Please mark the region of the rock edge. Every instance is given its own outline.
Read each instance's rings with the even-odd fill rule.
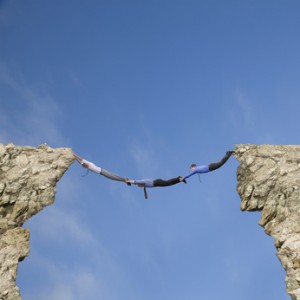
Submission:
[[[277,249],[277,255],[283,267],[286,271],[286,290],[293,300],[300,300],[300,146],[296,145],[258,145],[243,144],[235,146],[235,157],[239,160],[240,164],[237,171],[237,190],[241,199],[241,210],[246,211],[262,211],[261,217],[259,223],[265,230],[266,233],[275,239],[275,246]]]
[[[16,285],[16,281],[18,262],[23,260],[29,253],[29,230],[22,228],[24,222],[47,206],[53,203],[56,190],[56,184],[74,160],[73,153],[70,148],[59,148],[53,149],[45,144],[36,148],[28,146],[16,146],[12,144],[4,145],[0,143],[0,279],[0,300],[17,300],[21,299],[19,288]]]

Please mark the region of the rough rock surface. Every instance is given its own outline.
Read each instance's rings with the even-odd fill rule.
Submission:
[[[0,279],[0,300],[17,300],[21,299],[20,293],[16,283],[16,279],[18,262],[23,260],[29,253],[29,230],[22,228],[23,223],[45,207],[53,203],[56,190],[56,183],[66,171],[74,159],[71,149],[65,148],[52,149],[46,145],[42,145],[37,148],[16,146],[12,144],[4,145],[0,144]]]
[[[284,145],[236,145],[235,150],[235,156],[240,162],[237,174],[238,184],[237,189],[241,199],[241,209],[246,211],[262,211],[260,225],[265,228],[266,233],[274,237],[279,258],[286,272],[286,279],[287,291],[293,300],[300,300],[300,146]],[[14,144],[0,145],[0,279],[0,300],[21,300],[20,292],[16,284],[18,262],[23,260],[29,253],[29,230],[22,228],[23,223],[46,206],[53,203],[56,190],[56,183],[74,160],[72,150],[67,148],[52,149],[46,145],[42,145],[38,148],[14,146]]]
[[[235,157],[241,162],[237,172],[237,178],[238,182],[237,189],[241,199],[241,209],[245,211],[262,211],[262,213],[259,224],[264,228],[266,233],[275,238],[275,245],[278,251],[277,255],[282,265],[286,271],[286,282],[287,292],[293,300],[300,300],[300,146],[286,145],[236,145],[235,150]]]

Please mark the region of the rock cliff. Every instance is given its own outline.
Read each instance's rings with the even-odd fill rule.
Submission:
[[[66,171],[74,159],[71,149],[66,148],[52,149],[46,145],[42,145],[37,148],[16,146],[12,144],[4,145],[0,144],[0,279],[0,300],[16,300],[21,299],[18,287],[16,287],[16,278],[18,262],[23,260],[29,253],[29,230],[22,228],[24,222],[48,205],[53,204],[56,191],[56,183]]]
[[[293,300],[300,300],[300,146],[295,146],[289,145],[285,146],[259,145],[237,145],[235,148],[235,156],[240,162],[237,173],[237,190],[241,198],[241,210],[246,211],[263,211],[259,223],[265,230],[266,233],[275,238],[275,245],[278,251],[277,255],[282,265],[286,271],[286,283],[287,291]]]
[[[287,291],[293,300],[300,300],[300,146],[242,145],[236,145],[235,150],[235,156],[240,162],[237,173],[237,190],[241,198],[241,210],[246,211],[262,211],[260,222],[266,233],[275,238],[275,245],[278,251],[278,257],[286,272],[286,281]],[[74,160],[72,150],[67,148],[52,149],[46,145],[42,145],[37,148],[16,146],[12,144],[0,145],[0,279],[0,300],[21,300],[19,289],[16,285],[16,278],[18,262],[24,259],[29,253],[29,230],[22,228],[23,223],[46,206],[53,203],[56,190],[56,183]]]

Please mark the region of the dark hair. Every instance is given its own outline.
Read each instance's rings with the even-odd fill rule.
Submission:
[[[193,168],[197,166],[197,165],[193,163],[193,164],[190,165],[190,168]]]

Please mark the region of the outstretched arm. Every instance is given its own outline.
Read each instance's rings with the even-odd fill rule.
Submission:
[[[82,164],[82,162],[83,158],[79,156],[74,153],[73,154],[75,158],[78,162],[78,163]]]
[[[121,182],[125,182],[129,185],[131,184],[125,180],[127,180],[127,179],[115,174],[108,171],[95,165],[94,163],[88,161],[77,155],[73,153],[75,157],[76,160],[85,168],[98,174],[100,174],[112,180],[121,181]]]
[[[125,179],[125,181],[126,183],[132,185],[130,184],[135,184],[135,180]]]
[[[196,169],[195,171],[194,169],[193,171],[184,177],[184,180],[188,179],[188,178],[197,173]]]

